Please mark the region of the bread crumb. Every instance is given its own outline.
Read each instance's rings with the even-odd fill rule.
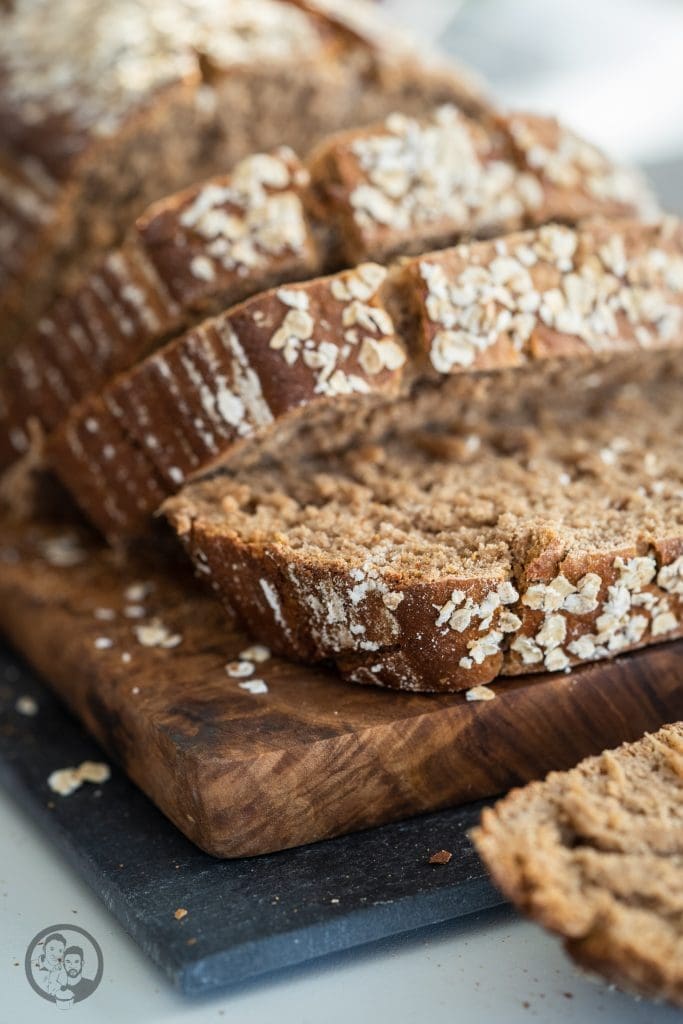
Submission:
[[[267,646],[260,644],[254,644],[244,649],[239,655],[239,659],[260,663],[267,661],[271,658],[271,651]]]
[[[81,781],[86,781],[96,784],[100,784],[108,781],[111,775],[111,771],[108,765],[100,762],[83,761],[76,772]]]
[[[115,619],[116,615],[114,609],[103,607],[98,607],[93,611],[94,618],[100,621],[111,621]]]
[[[100,784],[108,780],[112,774],[108,764],[84,760],[78,768],[70,767],[53,771],[48,778],[48,786],[54,792],[62,796],[67,796],[79,789],[84,782]]]
[[[269,691],[268,687],[264,680],[260,679],[251,679],[238,683],[239,687],[255,695],[268,693]]]
[[[103,636],[95,638],[94,644],[95,648],[99,650],[110,649],[113,645],[113,640],[108,637]]]
[[[496,692],[486,685],[478,685],[467,690],[465,695],[467,700],[471,702],[482,701],[488,701],[493,700],[496,696]]]
[[[449,851],[441,849],[443,850],[436,852],[430,856],[429,861],[430,864],[439,865],[443,865],[448,864],[454,855]]]
[[[82,563],[87,558],[87,553],[81,546],[76,536],[70,534],[66,534],[45,539],[40,546],[42,556],[50,565],[60,568],[68,568]]]
[[[134,627],[134,631],[136,638],[141,645],[147,647],[158,647],[169,649],[178,646],[182,641],[182,636],[179,634],[173,634],[159,619],[155,618],[146,624],[139,625]]]
[[[128,618],[143,618],[146,613],[144,606],[137,604],[128,604],[124,609],[124,616]]]
[[[26,695],[18,697],[15,703],[15,709],[18,713],[28,717],[34,717],[38,712],[39,708],[37,703],[33,697]]]
[[[255,668],[252,662],[245,660],[229,662],[225,667],[226,673],[233,678],[245,678],[253,674]]]
[[[142,601],[149,593],[152,589],[152,583],[141,581],[137,581],[125,587],[124,596],[126,602],[134,604]]]
[[[174,911],[174,916],[176,920],[181,920],[188,915],[187,909],[183,908],[179,908]]]

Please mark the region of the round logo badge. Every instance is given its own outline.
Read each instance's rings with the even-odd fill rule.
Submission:
[[[32,940],[28,947],[25,962],[26,976],[33,990],[44,999],[53,1003],[61,1010],[69,1010],[74,1004],[89,998],[100,984],[103,973],[103,958],[101,948],[95,939],[85,930],[72,924],[57,924],[41,930]]]

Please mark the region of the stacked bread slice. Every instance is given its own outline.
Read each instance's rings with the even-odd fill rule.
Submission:
[[[162,500],[191,478],[262,452],[266,442],[272,451],[319,446],[319,435],[328,433],[326,448],[339,447],[367,434],[367,417],[379,406],[391,406],[391,417],[402,418],[422,385],[435,394],[427,413],[431,421],[457,421],[457,400],[448,384],[450,377],[566,359],[571,368],[631,350],[675,349],[681,345],[683,234],[675,221],[649,226],[631,221],[573,229],[554,226],[430,254],[387,271],[378,264],[363,264],[352,270],[263,293],[194,329],[109,383],[100,394],[80,404],[47,443],[48,460],[94,523],[111,538],[140,533]]]
[[[56,474],[93,525],[116,547],[99,561],[132,569],[127,543],[153,543],[173,574],[181,544],[232,620],[236,612],[257,640],[290,659],[333,664],[349,682],[423,692],[473,691],[500,676],[564,670],[683,635],[683,411],[679,363],[683,337],[683,224],[658,213],[641,181],[553,119],[496,110],[466,74],[426,59],[387,28],[386,19],[360,0],[103,0],[64,0],[56,22],[46,0],[31,0],[0,16],[0,467],[36,466]],[[677,726],[511,797],[484,818],[475,841],[506,894],[568,939],[578,959],[636,987],[680,1001],[680,911],[669,891],[681,881],[676,799],[681,773],[681,732]],[[180,593],[193,629],[205,612],[180,574],[164,598]],[[170,658],[179,639],[156,621],[143,633]],[[53,552],[61,569],[76,563],[70,544]]]
[[[497,234],[552,220],[575,222],[583,215],[626,216],[645,211],[652,202],[637,177],[613,165],[598,151],[550,119],[521,115],[475,120],[449,105],[420,120],[396,114],[366,129],[329,137],[304,163],[287,147],[245,157],[227,174],[204,181],[150,206],[130,228],[122,245],[93,266],[80,285],[57,300],[14,347],[0,371],[0,463],[9,462],[28,447],[27,422],[34,417],[48,432],[60,424],[78,401],[99,390],[105,382],[193,324],[271,286],[367,261],[451,244],[464,236]]]
[[[380,122],[328,136],[303,160],[285,145],[243,158],[230,172],[188,187],[142,212],[107,255],[83,272],[89,244],[78,250],[80,283],[64,292],[14,347],[0,373],[1,458],[7,465],[43,434],[45,461],[110,542],[145,536],[161,506],[222,599],[237,606],[250,626],[280,651],[307,660],[333,659],[352,680],[426,691],[464,689],[502,673],[553,670],[677,635],[681,620],[680,478],[661,437],[668,430],[677,454],[676,381],[657,383],[683,341],[683,227],[672,218],[648,220],[654,205],[640,181],[552,119],[494,110],[448,72],[427,73],[413,54],[315,6],[267,0],[277,16],[235,5],[228,25],[208,0],[149,18],[130,0],[131,24],[146,29],[128,57],[136,68],[146,46],[159,55],[159,83],[166,83],[169,56],[197,17],[203,36],[190,35],[215,98],[236,85],[259,94],[256,69],[234,72],[235,33],[272,47],[274,25],[286,51],[274,76],[296,63],[288,34],[310,31],[337,55],[332,69],[356,84],[369,65],[394,71],[366,90],[362,116],[419,78],[419,107],[442,88],[456,100],[421,117],[394,112]],[[124,121],[139,100],[131,71],[112,100],[108,72],[86,111],[88,131],[100,123],[106,98],[118,146]],[[11,74],[7,101],[26,119],[31,75],[3,49]],[[72,102],[95,67],[85,57],[63,102]],[[10,15],[10,37],[34,33],[32,14]],[[213,156],[227,153],[225,124],[212,121]],[[629,393],[635,377],[656,379],[639,397]],[[153,104],[166,138],[170,108]],[[586,469],[581,452],[601,451],[605,458]],[[106,31],[107,19],[91,23],[95,41]],[[37,98],[54,72],[46,70],[35,86]],[[55,287],[71,276],[69,255]],[[130,210],[113,195],[110,210]]]

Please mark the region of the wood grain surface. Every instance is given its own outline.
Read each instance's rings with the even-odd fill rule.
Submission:
[[[494,701],[471,703],[462,695],[417,696],[353,686],[322,669],[315,670],[273,658],[257,666],[254,675],[267,683],[268,693],[251,694],[225,668],[250,642],[164,546],[125,559],[80,537],[65,548],[64,530],[37,526],[19,528],[4,524],[0,536],[0,625],[9,639],[50,684],[127,774],[191,840],[216,857],[248,856],[283,849],[495,794],[556,768],[567,768],[584,756],[635,737],[683,714],[683,642],[662,645],[565,674],[522,677],[497,685]],[[142,645],[135,630],[155,619],[182,640],[171,649]],[[126,589],[133,583],[146,583],[144,597],[135,600]]]

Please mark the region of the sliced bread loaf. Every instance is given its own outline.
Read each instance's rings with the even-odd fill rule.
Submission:
[[[627,385],[586,418],[584,407],[572,414],[572,396],[566,396],[564,416],[551,408],[562,400],[552,393],[536,416],[515,423],[491,410],[475,436],[432,432],[342,454],[257,468],[189,485],[164,508],[196,564],[222,599],[237,608],[256,636],[280,652],[305,660],[333,659],[344,675],[355,682],[429,691],[468,689],[503,674],[559,670],[680,635],[683,628],[683,421],[679,381],[674,380],[646,396]]]
[[[395,114],[372,127],[327,139],[305,167],[287,147],[245,158],[230,173],[199,184],[152,205],[129,231],[123,248],[109,254],[76,289],[49,307],[34,329],[14,347],[0,373],[0,465],[7,464],[27,449],[31,418],[48,431],[57,426],[76,402],[99,389],[109,377],[133,365],[145,354],[185,328],[265,288],[390,253],[421,251],[458,240],[463,235],[490,234],[547,219],[574,220],[586,214],[638,213],[648,208],[649,195],[635,176],[614,167],[602,154],[552,121],[519,114],[478,123],[450,105],[421,120]],[[522,124],[532,127],[566,188],[559,190],[544,169],[534,170],[516,142]],[[340,185],[351,173],[355,187]]]
[[[209,175],[222,172],[249,153],[286,143],[304,149],[330,130],[368,122],[396,108],[419,114],[439,102],[450,101],[473,113],[486,107],[479,88],[459,69],[426,61],[387,25],[387,19],[364,4],[293,3],[280,0],[118,0],[63,0],[57,20],[50,0],[22,3],[3,23],[0,39],[0,132],[4,149],[0,158],[0,290],[1,342],[6,347],[31,325],[50,297],[80,277],[91,256],[119,243],[130,221],[152,200]]]
[[[562,937],[568,952],[582,966],[635,993],[666,1000],[683,1007],[683,723],[679,722],[635,742],[586,760],[568,772],[550,774],[546,780],[515,790],[493,808],[484,810],[480,826],[473,833],[474,842],[499,888],[521,911]]]
[[[301,197],[309,177],[291,149],[283,148],[241,160],[230,174],[214,178],[153,204],[138,220],[121,248],[112,252],[71,293],[55,301],[37,323],[37,328],[13,347],[0,371],[0,464],[8,464],[28,449],[31,419],[48,432],[59,424],[78,401],[101,388],[108,378],[130,366],[189,325],[271,285],[321,272],[322,264]]]
[[[141,497],[156,476],[170,495],[189,479],[244,456],[245,450],[271,443],[286,450],[296,429],[301,448],[309,435],[318,444],[321,422],[337,446],[364,432],[369,416],[386,403],[397,403],[394,417],[415,420],[414,407],[426,421],[456,421],[463,390],[446,387],[449,377],[467,374],[474,388],[474,372],[572,358],[572,375],[588,362],[619,353],[679,348],[683,340],[683,230],[677,221],[651,225],[633,222],[595,223],[576,229],[552,226],[413,259],[389,272],[376,264],[261,294],[176,340],[112,382],[99,395],[80,404],[47,443],[49,461],[91,520],[110,538],[130,535],[143,530],[156,506]],[[115,509],[122,479],[135,499],[135,515]],[[432,399],[418,402],[415,393],[425,382],[432,384]]]

